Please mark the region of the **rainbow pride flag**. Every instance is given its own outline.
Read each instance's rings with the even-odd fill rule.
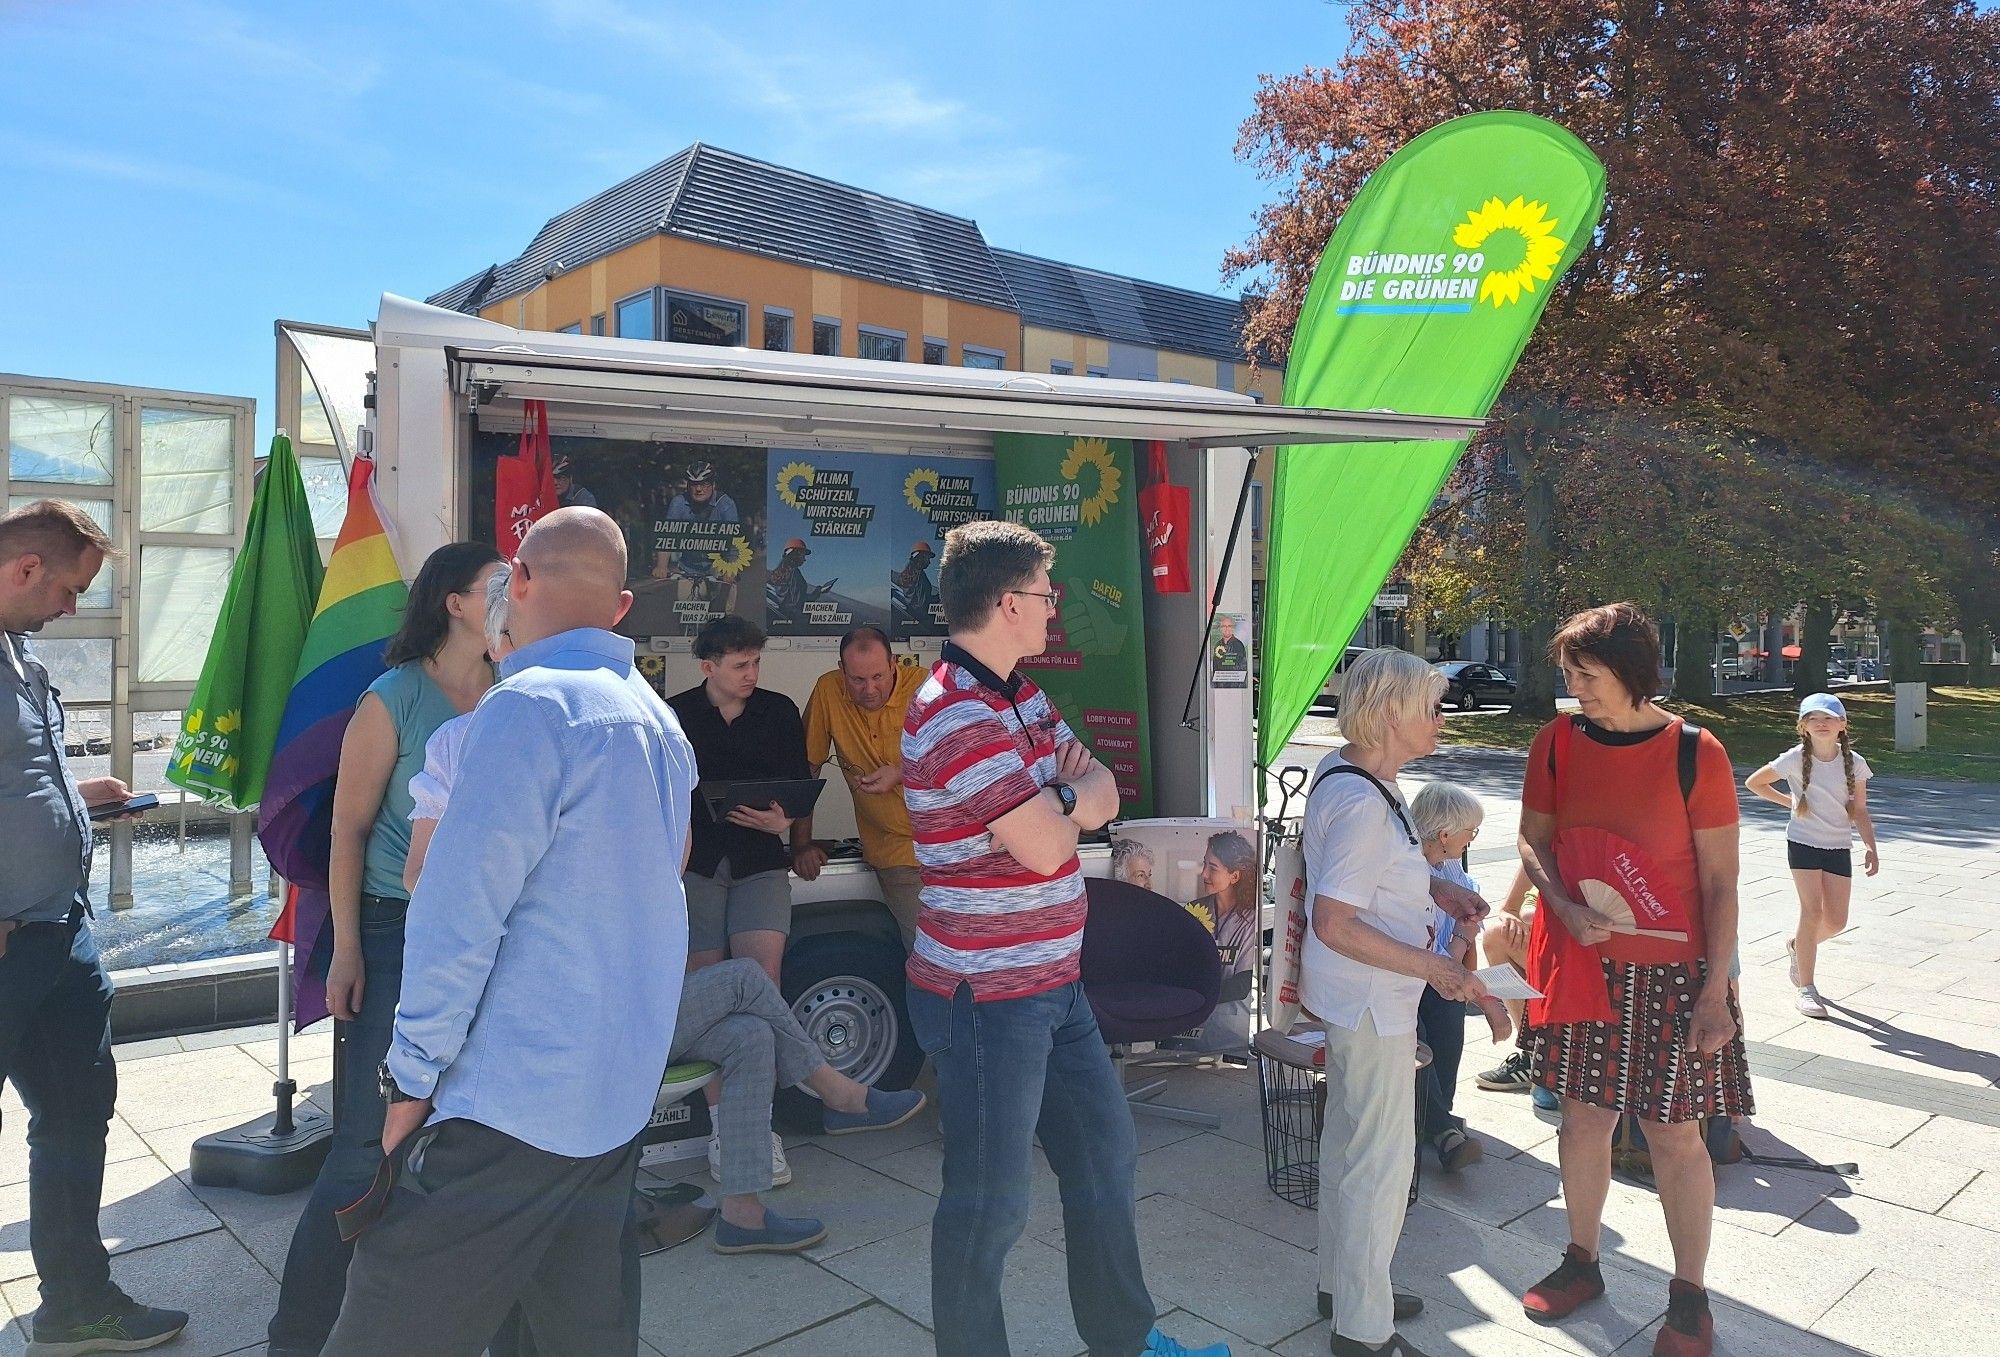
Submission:
[[[350,473],[346,514],[327,569],[280,724],[259,815],[259,837],[271,866],[294,886],[271,937],[295,943],[297,1024],[301,1029],[325,1015],[321,954],[330,950],[328,881],[334,784],[345,730],[361,694],[386,669],[381,660],[387,642],[400,624],[408,595],[374,490],[372,459],[357,458]]]

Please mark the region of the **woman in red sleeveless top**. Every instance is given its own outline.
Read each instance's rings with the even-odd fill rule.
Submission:
[[[1707,1357],[1714,1343],[1704,1276],[1714,1205],[1714,1178],[1703,1136],[1703,1118],[1752,1112],[1746,1056],[1728,976],[1737,932],[1738,805],[1729,759],[1719,742],[1654,704],[1661,664],[1657,629],[1638,607],[1625,602],[1578,613],[1559,630],[1551,649],[1582,712],[1544,727],[1530,750],[1519,840],[1524,868],[1541,896],[1530,947],[1529,977],[1547,996],[1531,1003],[1520,1043],[1530,1057],[1533,1080],[1562,1097],[1561,1171],[1571,1242],[1561,1265],[1523,1297],[1530,1319],[1558,1321],[1604,1291],[1596,1253],[1610,1176],[1612,1136],[1621,1113],[1642,1119],[1675,1258],[1667,1316],[1653,1346],[1656,1357]]]

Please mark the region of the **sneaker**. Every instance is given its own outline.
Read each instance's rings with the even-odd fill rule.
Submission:
[[[1797,1011],[1808,1018],[1823,1019],[1828,1017],[1828,1011],[1815,986],[1804,986],[1799,989],[1796,1004]]]
[[[1599,1263],[1572,1243],[1567,1248],[1562,1262],[1553,1272],[1530,1288],[1523,1298],[1523,1308],[1527,1318],[1538,1323],[1551,1323],[1567,1317],[1584,1304],[1604,1294],[1605,1287]]]
[[[190,1317],[185,1312],[147,1307],[128,1302],[127,1308],[83,1324],[57,1329],[34,1323],[32,1337],[25,1350],[27,1357],[83,1357],[87,1354],[133,1352],[154,1348],[175,1340],[187,1326]]]
[[[1517,1051],[1508,1055],[1498,1066],[1475,1076],[1478,1088],[1492,1091],[1521,1092],[1534,1087],[1530,1069],[1529,1055],[1524,1051]]]
[[[1471,1165],[1483,1157],[1483,1144],[1475,1137],[1469,1135],[1461,1129],[1455,1127],[1445,1130],[1433,1139],[1432,1144],[1443,1171],[1456,1172]]]
[[[772,1152],[772,1188],[781,1187],[790,1183],[793,1176],[783,1151],[782,1139],[775,1131],[771,1133]],[[721,1149],[719,1136],[711,1135],[708,1144],[707,1155],[709,1175],[719,1186],[722,1182],[721,1163]]]
[[[1788,958],[1788,976],[1790,984],[1796,987],[1800,987],[1800,975],[1796,952],[1796,939],[1787,940],[1786,947]]]
[[[1713,1322],[1706,1290],[1675,1278],[1670,1284],[1668,1311],[1653,1345],[1653,1357],[1710,1357],[1714,1349]]]
[[[712,1247],[715,1252],[726,1254],[762,1252],[767,1253],[795,1253],[811,1247],[825,1239],[827,1232],[820,1220],[808,1218],[787,1218],[766,1210],[764,1226],[757,1229],[736,1226],[718,1217],[714,1225]]]
[[[827,1107],[822,1113],[824,1132],[829,1135],[841,1135],[890,1129],[903,1124],[918,1114],[926,1104],[926,1095],[915,1088],[892,1093],[871,1088],[867,1092],[866,1111],[859,1113],[842,1113]]]
[[[1531,1102],[1536,1111],[1555,1113],[1559,1113],[1561,1108],[1561,1099],[1553,1090],[1536,1084],[1531,1090]]]
[[[1422,1298],[1412,1293],[1393,1291],[1393,1317],[1395,1322],[1400,1324],[1416,1318],[1423,1312],[1424,1302]],[[1322,1290],[1317,1292],[1318,1311],[1321,1318],[1330,1321],[1334,1312],[1331,1294]]]
[[[1394,1334],[1382,1344],[1373,1345],[1350,1339],[1336,1333],[1330,1337],[1330,1352],[1333,1357],[1425,1357],[1422,1353],[1400,1334]]]
[[[1230,1357],[1229,1345],[1219,1343],[1196,1348],[1189,1347],[1154,1328],[1147,1335],[1144,1357]]]

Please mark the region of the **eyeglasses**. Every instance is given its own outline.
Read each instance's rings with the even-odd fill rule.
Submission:
[[[1052,592],[1044,593],[1017,589],[1006,591],[1011,594],[1034,597],[1044,600],[1049,612],[1057,611],[1059,594]]]

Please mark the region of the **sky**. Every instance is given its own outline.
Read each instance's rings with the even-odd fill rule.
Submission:
[[[1344,7],[1319,0],[1267,0],[1254,8],[1172,0],[1151,3],[689,4],[674,0],[481,0],[478,4],[211,3],[0,0],[0,49],[9,53],[0,104],[0,371],[256,397],[261,441],[271,434],[275,319],[364,326],[384,290],[420,298],[519,252],[546,219],[697,140],[976,219],[991,244],[1219,294],[1222,253],[1249,236],[1257,208],[1275,193],[1233,150],[1260,77],[1336,61],[1344,39]]]

